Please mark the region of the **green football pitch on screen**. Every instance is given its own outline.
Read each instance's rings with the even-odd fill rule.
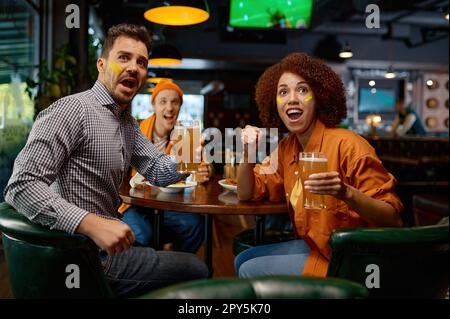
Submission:
[[[235,27],[260,28],[298,29],[303,28],[307,28],[310,26],[312,9],[312,0],[231,0],[230,11],[230,26]]]

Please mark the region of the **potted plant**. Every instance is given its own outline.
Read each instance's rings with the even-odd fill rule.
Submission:
[[[74,56],[70,54],[70,49],[68,45],[64,45],[54,51],[54,62],[51,71],[49,71],[47,61],[43,61],[40,63],[37,81],[30,78],[26,79],[27,86],[26,91],[32,100],[34,96],[35,108],[34,118],[43,110],[58,99],[64,96],[72,94],[76,85],[76,80],[77,62]],[[37,93],[35,93],[37,88]]]

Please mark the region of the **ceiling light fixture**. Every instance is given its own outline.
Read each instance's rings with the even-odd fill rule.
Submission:
[[[342,50],[340,51],[339,56],[340,58],[347,59],[353,57],[353,53],[348,42],[345,42],[345,44]]]
[[[158,66],[165,66],[181,64],[182,62],[182,57],[179,51],[173,46],[169,44],[161,44],[154,47],[148,61],[150,64]]]
[[[162,81],[168,81],[173,82],[173,79],[169,78],[157,77],[150,77],[152,78],[148,78],[147,81],[149,83],[155,84],[155,85]]]
[[[385,78],[388,79],[392,79],[396,77],[396,75],[392,68],[392,66],[389,66],[389,67],[386,71],[384,75]]]
[[[151,1],[151,8],[144,13],[144,17],[151,22],[164,25],[177,26],[191,25],[201,23],[209,19],[209,8],[206,0],[157,0],[155,1]]]

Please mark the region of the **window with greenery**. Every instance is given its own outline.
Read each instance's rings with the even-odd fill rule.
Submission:
[[[3,201],[3,190],[10,176],[15,158],[24,145],[32,124],[34,113],[34,104],[25,91],[26,87],[25,79],[33,76],[37,72],[39,41],[39,14],[24,0],[0,0],[0,201]]]

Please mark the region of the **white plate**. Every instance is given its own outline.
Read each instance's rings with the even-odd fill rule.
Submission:
[[[162,191],[163,192],[170,193],[174,193],[181,192],[182,190],[194,187],[197,185],[197,182],[189,181],[185,181],[184,184],[172,184],[165,187],[163,187],[155,186],[147,182],[147,184],[151,186],[156,187]]]
[[[224,188],[231,191],[237,192],[237,185],[232,185],[225,183],[226,179],[223,179],[218,181],[219,185],[220,185]]]

